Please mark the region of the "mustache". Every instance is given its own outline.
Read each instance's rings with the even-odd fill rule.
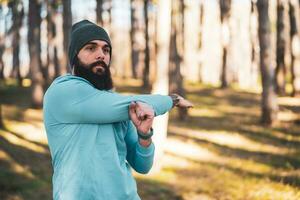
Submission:
[[[97,61],[88,65],[88,67],[87,65],[88,69],[92,70],[93,68],[100,65],[106,69],[108,69],[109,66],[103,61],[99,60],[100,61]]]

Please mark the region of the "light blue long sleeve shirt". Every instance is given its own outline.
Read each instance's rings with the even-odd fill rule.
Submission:
[[[53,172],[53,196],[54,200],[139,200],[136,184],[131,172],[131,168],[140,173],[147,173],[152,168],[154,153],[154,146],[153,142],[149,147],[144,147],[139,144],[136,129],[129,117],[129,106],[132,101],[142,101],[152,106],[156,116],[163,114],[172,108],[172,101],[169,96],[157,95],[137,95],[129,96],[123,95],[110,91],[98,90],[92,86],[89,82],[82,78],[71,75],[66,75],[58,78],[54,81],[48,89],[44,97],[44,121],[50,150],[52,159]]]

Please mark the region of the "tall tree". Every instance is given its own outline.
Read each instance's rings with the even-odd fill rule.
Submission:
[[[250,19],[250,24],[249,28],[250,32],[251,53],[251,74],[254,73],[256,73],[256,70],[255,70],[258,64],[259,56],[258,57],[259,48],[257,47],[258,41],[258,36],[256,23],[257,21],[257,13],[256,4],[256,0],[251,0],[251,4]]]
[[[100,24],[98,25],[103,26],[103,16],[102,18],[103,10],[103,0],[96,0],[96,18],[97,24]]]
[[[149,38],[148,45],[149,43],[150,55],[150,65],[149,80],[151,87],[155,79],[156,73],[157,64],[156,61],[156,52],[157,48],[156,37],[157,30],[156,32],[157,24],[156,26],[157,19],[156,21],[157,14],[157,10],[155,9],[149,9],[148,12],[148,20]],[[150,0],[149,3],[150,8],[155,8],[155,6],[156,2],[154,0]]]
[[[29,5],[28,28],[28,44],[30,60],[30,74],[32,83],[31,86],[31,94],[32,106],[35,107],[40,107],[42,106],[43,94],[44,94],[43,87],[43,77],[41,72],[40,45],[40,25],[41,21],[40,12],[41,5],[39,0],[31,0],[29,1]]]
[[[157,43],[158,47],[157,52],[157,62],[159,65],[157,69],[156,79],[153,85],[152,93],[157,94],[168,94],[169,92],[168,67],[169,69],[169,50],[171,22],[171,0],[158,0],[157,29],[158,30],[157,35]],[[154,171],[158,171],[160,168],[160,162],[158,162],[161,158],[163,154],[163,144],[165,141],[167,136],[168,116],[167,112],[165,115],[157,117],[154,121],[153,127],[155,132],[160,133],[154,135],[154,141],[156,145],[156,158],[154,164]]]
[[[138,28],[137,12],[136,0],[131,0],[131,21],[130,37],[131,41],[131,60],[132,72],[133,78],[137,78],[137,70],[139,58],[139,52],[138,45],[136,41],[136,36]]]
[[[11,76],[18,79],[18,85],[22,86],[22,79],[20,71],[20,61],[19,57],[20,47],[20,29],[22,25],[22,22],[24,14],[24,10],[22,1],[18,0],[16,1],[10,1],[8,5],[12,11],[12,26],[9,32],[12,34],[12,39],[13,59],[13,66]]]
[[[202,42],[203,38],[203,30],[204,14],[204,3],[205,2],[201,1],[200,2],[199,11],[200,9],[199,16],[199,20],[200,24],[199,25],[199,42],[198,46],[200,54],[199,63],[200,72],[201,72],[203,65],[203,55],[202,50],[203,40]],[[199,72],[199,79],[200,83],[202,79],[201,76],[201,75]]]
[[[199,51],[198,45],[199,43],[199,18],[197,18],[197,16],[199,12],[199,1],[187,0],[184,5],[185,5],[184,12],[184,40],[185,38],[184,47],[184,57],[183,55],[184,62],[183,66],[185,77],[188,80],[194,82],[198,82],[200,77],[199,58],[198,59]]]
[[[220,0],[219,4],[220,6],[220,14],[222,29],[222,62],[221,81],[221,88],[225,88],[228,87],[228,80],[227,69],[227,59],[229,42],[230,34],[229,20],[231,11],[231,0]]]
[[[290,29],[290,36],[291,40],[290,44],[291,54],[291,73],[292,91],[291,96],[295,96],[298,93],[300,93],[300,72],[299,68],[300,58],[299,51],[298,53],[295,46],[297,46],[299,41],[299,35],[298,37],[299,31],[299,22],[297,17],[296,16],[296,12],[297,8],[299,14],[299,3],[295,0],[290,0],[289,3],[289,9]]]
[[[2,114],[2,106],[0,101],[0,128],[4,128],[4,124]]]
[[[170,49],[170,54],[169,77],[169,87],[170,93],[177,93],[185,98],[185,91],[183,85],[183,77],[181,73],[181,67],[183,59],[184,43],[183,35],[184,27],[184,0],[172,0],[171,22],[171,26]],[[184,120],[187,115],[187,109],[179,108],[178,117],[180,120]]]
[[[54,70],[54,77],[58,77],[60,74],[60,65],[58,57],[57,42],[56,43],[57,37],[57,27],[56,23],[57,19],[57,12],[58,4],[57,0],[47,0],[47,38],[48,42],[47,49],[47,62],[48,70],[51,66]],[[49,78],[46,85],[49,85],[51,80],[50,81],[50,76]]]
[[[143,88],[148,89],[150,88],[149,74],[150,70],[150,57],[149,40],[149,34],[148,13],[148,8],[149,0],[144,0],[144,18],[145,28],[144,32],[145,38],[145,55],[144,62],[143,79]]]
[[[283,94],[285,94],[286,72],[287,72],[285,63],[286,47],[288,41],[287,41],[289,37],[287,29],[287,1],[285,0],[277,0],[277,27],[276,58],[276,67],[275,71],[276,81],[276,90],[277,94],[285,95]]]
[[[5,38],[4,36],[7,30],[6,25],[6,17],[7,16],[3,15],[3,8],[1,3],[0,6],[0,17],[3,17],[5,21],[4,33],[0,31],[0,80],[1,82],[4,78],[4,65],[3,58],[2,58],[5,48]],[[2,105],[0,101],[0,128],[4,128],[3,116],[2,115]]]
[[[106,7],[106,11],[108,14],[108,20],[104,26],[110,33],[110,35],[113,41],[112,21],[112,17],[113,1],[111,0],[105,0]]]
[[[262,84],[262,98],[261,107],[262,111],[261,120],[263,124],[271,125],[277,118],[278,105],[277,100],[277,96],[275,92],[275,73],[274,69],[272,65],[271,51],[271,34],[269,12],[269,0],[257,0],[258,15],[259,25],[258,30],[259,34],[260,54],[260,65]]]
[[[4,20],[4,30],[2,33],[0,30],[0,80],[4,79],[4,65],[3,56],[5,49],[5,35],[7,31],[7,17],[4,13],[3,10],[3,6],[4,5],[0,4],[0,18],[1,16]]]
[[[70,33],[72,24],[72,15],[71,4],[71,0],[64,0],[62,1],[63,5],[63,44],[63,59],[61,69],[62,69],[61,74],[63,74],[70,70],[68,63],[68,49],[70,37]]]
[[[4,79],[4,66],[3,55],[5,48],[5,44],[4,40],[5,38],[3,34],[2,36],[0,32],[0,80]]]

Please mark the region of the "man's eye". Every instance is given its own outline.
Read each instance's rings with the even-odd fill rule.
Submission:
[[[103,53],[109,53],[109,49],[107,48],[106,47],[103,51],[105,52]]]
[[[91,46],[92,47],[87,47],[87,50],[92,51],[96,50],[95,49],[95,47]]]

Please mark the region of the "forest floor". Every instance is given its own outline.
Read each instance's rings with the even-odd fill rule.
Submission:
[[[260,125],[260,95],[254,92],[249,92],[236,89],[228,89],[224,90],[198,84],[186,84],[187,96],[195,105],[195,109],[189,110],[189,118],[184,121],[177,119],[177,110],[170,111],[170,116],[167,141],[165,145],[165,154],[161,161],[162,169],[159,173],[152,173],[148,175],[136,175],[139,193],[143,200],[265,200],[300,200],[300,98],[279,97],[280,110],[279,115],[280,121],[271,128]],[[52,199],[52,191],[51,178],[52,174],[51,161],[42,119],[42,110],[28,108],[29,96],[29,89],[0,84],[2,111],[6,128],[0,130],[0,200],[7,200],[48,200]],[[136,81],[117,81],[117,91],[127,93],[141,93],[140,83]]]

